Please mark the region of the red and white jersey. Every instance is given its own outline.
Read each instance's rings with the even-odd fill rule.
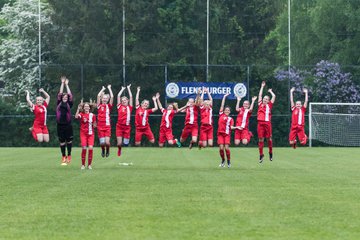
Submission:
[[[110,113],[112,109],[113,105],[111,104],[100,104],[97,106],[98,112],[98,125],[101,126],[110,126],[111,124],[110,117]]]
[[[270,100],[266,105],[261,102],[263,101],[259,101],[258,105],[257,120],[259,121],[263,121],[270,122],[271,120],[273,104]]]
[[[203,105],[200,106],[201,123],[201,124],[206,125],[212,125],[212,107],[210,104],[209,108],[207,108]]]
[[[144,127],[148,126],[148,116],[153,112],[152,109],[144,109],[139,105],[136,106],[135,122],[135,126],[138,127]]]
[[[48,106],[46,101],[44,101],[43,105],[32,105],[32,109],[35,116],[34,122],[34,126],[37,127],[41,127],[46,126],[47,110],[47,106]]]
[[[230,134],[231,132],[231,126],[233,126],[234,122],[235,121],[231,118],[233,117],[228,116],[222,112],[219,112],[218,129],[217,133],[221,133]]]
[[[245,109],[244,107],[241,107],[237,117],[236,124],[236,126],[239,126],[244,129],[248,129],[249,121],[250,117],[252,113],[253,112],[249,109]]]
[[[117,105],[118,115],[118,119],[117,124],[126,125],[130,125],[131,113],[133,107],[129,105],[126,106],[121,104],[119,104]]]
[[[93,125],[96,121],[96,117],[95,114],[91,113],[79,113],[78,118],[80,121],[80,132],[88,135],[92,135],[94,134],[94,130]]]
[[[293,107],[291,108],[292,112],[292,126],[304,126],[305,124],[305,115],[306,109],[303,105],[300,109],[295,107]]]
[[[173,118],[177,111],[175,110],[170,110],[170,111],[166,109],[162,108],[161,111],[163,113],[162,116],[161,123],[160,127],[172,128],[172,124]]]
[[[192,124],[190,125],[194,124],[197,124],[198,116],[198,107],[196,106],[192,106],[194,107],[188,107],[186,108],[185,125]]]

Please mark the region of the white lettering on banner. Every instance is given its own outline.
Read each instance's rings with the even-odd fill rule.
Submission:
[[[231,94],[232,92],[232,88],[230,87],[209,87],[209,90],[211,94],[220,94],[222,95],[227,94]],[[188,87],[184,86],[182,87],[181,88],[181,94],[191,95],[196,94],[203,89],[201,88],[203,87]]]

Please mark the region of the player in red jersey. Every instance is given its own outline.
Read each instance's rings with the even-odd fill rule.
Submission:
[[[129,144],[131,128],[130,122],[132,109],[133,109],[133,98],[131,90],[130,91],[131,84],[127,86],[129,97],[128,99],[126,96],[121,97],[121,96],[125,89],[125,87],[122,87],[117,96],[117,104],[118,118],[116,126],[116,132],[118,151],[117,155],[121,157],[122,143],[126,146]]]
[[[193,145],[193,144],[197,142],[198,132],[198,111],[199,113],[198,103],[200,96],[199,92],[195,100],[193,98],[189,98],[185,108],[180,112],[186,112],[185,119],[185,126],[183,130],[181,135],[180,140],[181,143],[185,142],[187,138],[191,135],[191,140],[189,145],[189,149],[191,149]]]
[[[49,94],[44,91],[44,89],[40,88],[39,92],[44,94],[45,98],[45,99],[41,96],[37,96],[36,99],[36,104],[33,104],[30,99],[30,94],[28,90],[26,90],[26,99],[28,104],[33,112],[35,116],[34,122],[32,127],[30,128],[32,133],[33,138],[38,142],[49,142],[49,133],[46,125],[47,109],[48,103],[49,105],[50,98]]]
[[[136,129],[135,138],[135,144],[136,146],[140,146],[142,137],[144,135],[146,136],[150,143],[154,143],[155,139],[148,122],[148,116],[152,113],[158,110],[157,101],[156,103],[156,98],[154,95],[152,98],[154,104],[154,108],[148,110],[149,106],[149,101],[145,99],[141,102],[141,106],[139,101],[140,87],[137,87],[136,100],[136,104],[135,125]]]
[[[168,104],[166,109],[163,108],[159,98],[161,94],[157,93],[156,96],[158,106],[162,113],[162,117],[161,122],[159,133],[159,147],[163,147],[165,142],[168,141],[168,144],[171,145],[177,144],[178,147],[181,147],[181,143],[176,139],[175,140],[172,131],[172,124],[174,115],[178,112],[186,108],[186,106],[180,109],[178,109],[178,107],[177,103],[174,103]]]
[[[113,105],[113,97],[114,99],[113,93],[111,89],[111,85],[108,85],[107,87],[109,91],[109,94],[104,94],[105,89],[104,85],[99,93],[98,92],[97,99],[98,119],[97,124],[98,132],[98,136],[100,144],[102,151],[101,156],[104,157],[108,157],[109,155],[110,144],[111,130],[111,126],[110,113],[112,109]],[[106,152],[105,154],[105,150],[106,148]]]
[[[78,106],[77,111],[74,117],[80,121],[80,138],[82,150],[81,155],[82,164],[81,169],[85,169],[85,164],[87,148],[88,148],[88,169],[92,170],[92,166],[93,150],[95,135],[94,129],[96,126],[96,115],[92,113],[92,109],[96,108],[96,104],[94,104],[90,99],[90,102],[85,102],[84,104],[82,100]]]
[[[302,101],[296,101],[295,105],[294,103],[293,96],[293,92],[295,91],[295,87],[290,90],[290,98],[292,114],[292,119],[290,132],[289,137],[289,143],[295,150],[297,141],[296,142],[296,138],[297,136],[299,140],[302,145],[305,145],[307,141],[307,136],[306,136],[304,128],[305,124],[305,113],[307,108],[308,102],[308,90],[304,88],[303,91],[305,95],[305,100],[303,106],[301,102]]]
[[[198,145],[199,145],[199,149],[204,148],[208,145],[210,147],[214,146],[213,145],[213,125],[212,112],[213,100],[210,93],[208,88],[203,87],[201,95],[199,102],[200,113],[201,119],[200,133],[200,137]],[[209,99],[204,101],[204,94],[207,93],[208,98]]]
[[[247,100],[244,101],[242,107],[239,107],[241,99],[240,97],[237,97],[236,112],[237,110],[238,114],[236,121],[236,126],[238,126],[241,128],[235,130],[235,136],[234,141],[235,145],[239,145],[241,143],[245,145],[247,145],[250,141],[251,137],[253,136],[251,132],[249,130],[249,120],[251,116],[253,109],[255,100],[257,99],[257,96],[254,96],[251,103]]]
[[[217,134],[217,142],[219,146],[219,151],[221,159],[221,163],[220,163],[219,167],[224,167],[225,165],[225,158],[224,149],[226,153],[227,163],[228,168],[232,167],[231,166],[230,155],[230,150],[229,145],[230,147],[231,130],[235,129],[239,129],[239,127],[234,127],[234,120],[230,117],[230,113],[231,111],[229,106],[224,106],[226,97],[230,94],[225,94],[223,97],[219,113],[218,127]]]
[[[266,137],[268,145],[270,161],[274,160],[273,159],[272,144],[272,136],[271,113],[273,106],[276,97],[272,90],[273,89],[268,89],[268,92],[272,95],[271,99],[267,95],[262,98],[263,90],[266,84],[263,80],[259,93],[258,100],[258,110],[257,114],[258,126],[257,125],[258,138],[259,142],[258,143],[260,156],[259,161],[259,163],[262,163],[264,157],[263,150],[264,144],[264,140]]]

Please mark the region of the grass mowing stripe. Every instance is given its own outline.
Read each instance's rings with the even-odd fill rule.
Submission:
[[[93,171],[80,171],[80,149],[75,148],[73,152],[73,164],[65,167],[60,166],[59,148],[7,148],[0,151],[0,190],[0,238],[9,239],[97,239],[101,238],[108,239],[118,238],[125,239],[313,239],[359,239],[360,233],[356,230],[360,222],[359,211],[360,191],[357,186],[360,179],[357,170],[360,164],[356,159],[360,152],[359,148],[299,148],[295,150],[288,148],[274,148],[274,162],[269,162],[267,154],[263,164],[258,164],[258,153],[256,148],[232,148],[232,169],[218,168],[219,158],[217,148],[199,150],[193,149],[124,148],[122,158],[118,159],[113,148],[109,159],[101,159],[99,149],[95,149]],[[119,162],[133,162],[134,166],[119,166]]]

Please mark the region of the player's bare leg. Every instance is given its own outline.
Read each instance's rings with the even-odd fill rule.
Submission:
[[[41,132],[40,134],[36,134],[37,136],[37,141],[40,143],[44,141],[43,135]]]
[[[209,139],[211,140],[208,140],[208,147],[213,147],[213,139]]]
[[[49,142],[49,134],[43,134],[43,141],[45,142]]]
[[[247,139],[243,139],[242,142],[243,145],[247,145],[248,144],[248,140]]]
[[[240,141],[241,143],[240,139],[235,139],[234,143],[236,146],[240,145]]]

